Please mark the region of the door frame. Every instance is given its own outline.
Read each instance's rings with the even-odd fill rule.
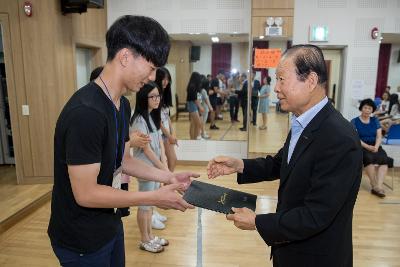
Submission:
[[[19,127],[18,111],[17,94],[16,90],[14,73],[13,56],[11,42],[10,22],[8,13],[0,13],[0,23],[2,26],[3,50],[4,50],[4,59],[6,74],[7,90],[9,102],[11,124],[12,132],[12,136],[14,151],[15,165],[16,169],[17,183],[20,184],[23,182],[23,170],[18,162],[22,159],[21,147]]]

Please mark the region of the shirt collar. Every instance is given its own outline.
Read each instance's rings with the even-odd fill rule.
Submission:
[[[293,114],[292,119],[292,125],[295,120],[303,129],[304,129],[317,114],[328,102],[328,98],[325,96],[321,101],[312,107],[304,113],[297,117]]]

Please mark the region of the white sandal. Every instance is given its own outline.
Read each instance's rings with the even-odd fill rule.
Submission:
[[[154,253],[158,253],[163,251],[164,250],[163,246],[157,243],[153,240],[151,240],[147,242],[140,242],[139,244],[139,248],[146,251]]]
[[[163,238],[157,237],[159,236],[154,236],[153,240],[152,238],[152,242],[153,242],[162,246],[167,246],[169,245],[169,241]]]

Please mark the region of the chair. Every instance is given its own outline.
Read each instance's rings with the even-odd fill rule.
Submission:
[[[179,115],[179,113],[183,112],[187,112],[187,110],[186,103],[180,103],[179,101],[178,94],[175,95],[176,105],[176,114],[175,118],[177,122],[178,121]]]
[[[383,143],[389,145],[400,145],[400,124],[395,124],[390,127],[386,138],[383,138]]]

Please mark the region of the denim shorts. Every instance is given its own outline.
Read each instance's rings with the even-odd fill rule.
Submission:
[[[198,112],[198,108],[195,102],[196,101],[188,101],[187,104],[187,109],[189,113]]]
[[[143,192],[154,191],[158,189],[160,184],[159,182],[142,180],[141,179],[139,180],[138,178],[138,190],[139,192]],[[152,208],[152,206],[146,206],[142,205],[144,206],[138,206],[139,209],[144,210],[151,210]]]

